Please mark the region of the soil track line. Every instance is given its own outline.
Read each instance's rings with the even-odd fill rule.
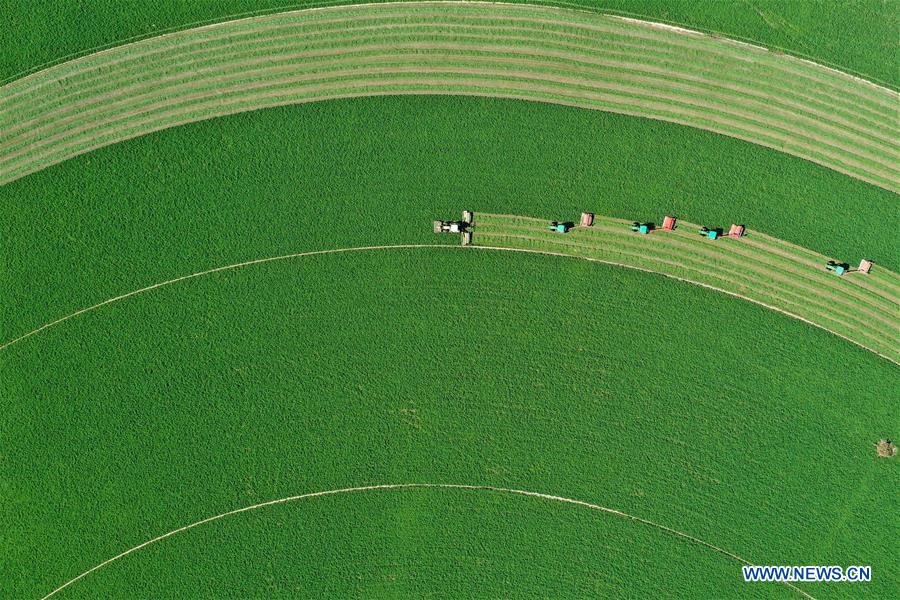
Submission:
[[[899,361],[886,355],[826,326],[757,299],[705,283],[648,268],[620,262],[575,254],[545,250],[486,245],[461,246],[446,244],[397,244],[356,247],[311,251],[258,259],[218,267],[164,281],[120,295],[81,309],[45,324],[18,337],[3,343],[0,347],[1,351],[49,328],[112,303],[166,286],[187,280],[223,271],[276,261],[319,255],[383,250],[439,248],[514,252],[579,259],[651,273],[726,294],[764,307],[814,326],[852,343],[895,364],[900,365]]]
[[[48,328],[62,323],[70,319],[118,301],[159,288],[187,280],[223,271],[264,263],[296,258],[328,254],[382,250],[386,249],[460,247],[458,246],[433,244],[429,245],[404,244],[399,245],[385,245],[332,249],[304,252],[252,260],[219,267],[179,277],[154,284],[114,297],[84,308],[45,324],[27,333],[0,345],[0,351]]]
[[[605,513],[648,526],[694,544],[716,552],[744,565],[751,566],[751,562],[729,551],[676,529],[625,512],[580,500],[544,493],[486,485],[435,483],[395,483],[353,487],[307,493],[263,502],[212,516],[168,532],[142,543],[100,563],[66,582],[42,598],[46,600],[79,580],[111,563],[150,545],[191,529],[232,516],[257,509],[308,499],[336,495],[379,491],[409,489],[430,489],[474,491],[523,496],[573,505]],[[780,582],[784,585],[808,599],[815,600],[812,596],[789,582]]]

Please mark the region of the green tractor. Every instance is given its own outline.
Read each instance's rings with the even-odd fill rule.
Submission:
[[[570,222],[564,222],[552,221],[548,227],[549,230],[556,233],[566,233],[574,227],[574,223]]]
[[[721,229],[713,229],[703,226],[705,227],[701,227],[698,233],[702,236],[707,238],[711,240],[715,240],[722,236],[723,230]]]
[[[849,269],[849,265],[845,263],[838,263],[835,261],[828,261],[826,264],[826,269],[832,272],[836,275],[841,276],[846,273]]]
[[[653,223],[645,222],[633,222],[630,228],[632,231],[637,232],[641,234],[647,234],[655,229]]]

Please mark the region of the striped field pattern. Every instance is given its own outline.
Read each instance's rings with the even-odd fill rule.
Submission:
[[[841,277],[833,275],[824,268],[827,257],[749,229],[743,239],[727,238],[711,241],[697,235],[697,225],[680,222],[675,231],[658,231],[644,236],[631,231],[626,221],[599,216],[592,228],[577,227],[566,234],[549,232],[547,220],[518,216],[477,214],[474,242],[482,246],[513,248],[582,257],[650,271],[718,289],[801,319],[841,336],[896,363],[900,363],[900,331],[898,327],[900,278],[896,273],[877,267],[868,275],[852,272]]]
[[[567,9],[523,5],[414,2],[310,9],[244,19],[163,35],[103,51],[42,70],[0,87],[0,185],[99,147],[183,123],[267,107],[336,98],[397,94],[446,94],[492,96],[562,104],[671,121],[743,139],[795,155],[895,192],[899,191],[897,93],[828,68],[749,45],[661,25]]]

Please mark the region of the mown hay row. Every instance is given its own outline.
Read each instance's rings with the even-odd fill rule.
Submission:
[[[475,244],[519,248],[589,258],[647,270],[716,288],[800,318],[847,339],[900,365],[900,298],[889,298],[858,284],[865,283],[865,275],[832,276],[822,270],[827,258],[823,256],[814,264],[810,264],[808,250],[798,254],[795,261],[783,247],[779,248],[768,237],[749,232],[744,240],[728,239],[710,242],[696,235],[692,224],[681,222],[676,232],[661,232],[643,236],[632,233],[623,220],[599,217],[592,228],[578,228],[565,235],[551,233],[546,228],[548,221],[533,218],[504,215],[479,214],[476,227]],[[900,276],[880,268],[880,277],[895,286],[900,284]]]
[[[460,94],[498,96],[557,103],[660,119],[706,129],[779,149],[897,192],[900,188],[895,93],[804,62],[706,36],[679,33],[600,15],[542,7],[481,4],[411,3],[308,10],[243,20],[160,36],[59,65],[0,87],[0,184],[95,148],[185,122],[265,107],[330,98],[388,94]]]

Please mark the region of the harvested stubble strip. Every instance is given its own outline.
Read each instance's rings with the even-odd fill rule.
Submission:
[[[265,92],[247,98],[229,99],[228,103],[216,97],[201,106],[179,110],[161,117],[153,115],[137,121],[128,121],[128,129],[114,129],[103,135],[95,134],[85,139],[77,139],[57,150],[55,154],[46,159],[46,164],[53,164],[72,156],[119,141],[175,125],[257,108],[299,103],[317,100],[378,95],[423,94],[441,94],[476,95],[533,100],[583,107],[590,107],[639,116],[647,116],[641,112],[632,110],[636,103],[626,104],[621,96],[611,96],[567,87],[560,93],[561,88],[511,82],[505,82],[518,87],[502,88],[492,87],[480,80],[456,78],[453,85],[446,85],[446,80],[421,78],[414,74],[412,78],[390,80],[352,81],[357,72],[349,76],[327,84],[309,85],[298,90],[290,87]],[[4,176],[10,180],[24,176],[33,165],[25,162],[22,166],[7,166]],[[742,139],[752,138],[713,123],[704,128]],[[682,123],[682,118],[659,109],[656,113],[656,118]],[[498,83],[502,80],[498,77],[489,83]],[[777,148],[777,144],[767,144]]]
[[[70,112],[83,104],[78,102],[73,102],[69,100],[82,96],[87,90],[83,90],[77,94],[62,94],[59,98],[65,101],[65,112]],[[879,134],[868,128],[860,128],[858,124],[839,118],[835,113],[834,120],[849,129],[859,129],[869,135],[873,135],[880,138]],[[159,66],[155,63],[140,66],[141,75],[137,77],[144,78],[143,71],[149,71],[145,77],[153,78],[152,72],[154,68]],[[34,119],[19,122],[18,126],[11,128],[10,135],[15,131],[26,128],[32,124]],[[32,111],[40,112],[39,108],[41,104],[40,97],[34,98],[28,103]],[[737,87],[732,89],[743,96],[754,96],[754,91],[750,89]],[[607,56],[621,54],[614,50],[609,48],[604,48],[603,53],[599,56]],[[121,82],[120,89],[116,94],[117,95],[128,93],[128,88],[125,84],[127,79]],[[704,81],[706,85],[719,85],[714,80],[710,81],[699,77],[694,77],[690,80]],[[772,104],[778,104],[774,96],[767,94],[762,97],[768,102]],[[464,37],[472,37],[462,34],[451,34],[444,32],[432,34],[433,35],[456,35],[461,38]],[[658,71],[665,73],[669,73],[673,69],[668,66]],[[285,46],[273,44],[272,52],[278,49],[283,49]],[[762,89],[766,86],[764,83],[758,82],[755,88]],[[882,141],[888,141],[892,142],[893,138],[884,137]],[[725,77],[719,72],[719,79],[725,82]],[[795,105],[795,108],[803,109],[803,105]],[[136,69],[130,69],[128,74],[133,74]],[[245,54],[235,55],[235,58],[246,56]],[[44,117],[49,118],[52,113],[46,113]],[[192,69],[193,73],[197,74],[197,69]],[[363,44],[364,40],[355,40]],[[21,118],[24,118],[28,111],[26,111]],[[221,61],[217,59],[216,64],[218,65]],[[290,47],[297,47],[295,44]],[[632,68],[639,68],[636,65]],[[646,69],[647,67],[642,66],[640,67]],[[392,30],[396,34],[396,29]],[[105,91],[108,86],[104,86]],[[687,78],[688,74],[683,76]],[[821,117],[821,113],[817,113]]]
[[[891,315],[900,310],[900,295],[884,291],[899,289],[900,277],[886,269],[880,269],[874,275],[849,277],[836,280],[833,275],[824,270],[824,265],[829,258],[807,249],[750,229],[738,244],[723,243],[715,244],[704,242],[705,253],[716,252],[722,257],[743,256],[792,274],[792,281],[807,281],[851,297],[845,299],[855,307],[859,299]],[[588,230],[576,230],[576,236],[582,231],[589,235],[598,232],[608,232],[622,239],[632,240],[637,239],[627,228],[631,221],[606,217],[597,217],[596,225]],[[694,231],[698,225],[682,222],[678,230],[647,238],[641,243],[669,244],[680,238],[693,245],[696,238]],[[545,220],[512,215],[487,215],[488,219],[501,218],[506,222],[496,224],[509,228],[522,224],[532,229],[536,226],[544,224]]]
[[[846,295],[848,282],[843,278],[825,277],[799,259],[792,267],[798,272],[808,271],[806,278],[815,280],[816,284],[812,294],[807,285],[787,281],[773,284],[773,274],[725,257],[731,250],[743,250],[741,242],[724,240],[717,247],[696,236],[696,240],[685,234],[678,240],[674,232],[656,234],[660,239],[654,241],[626,230],[624,221],[600,217],[597,224],[618,227],[614,230],[594,232],[578,229],[565,237],[545,231],[546,221],[533,218],[483,214],[479,216],[476,244],[491,245],[495,240],[508,247],[539,250],[611,261],[675,276],[697,283],[708,284],[800,317],[844,337],[897,363],[900,356],[899,348],[897,300],[890,302],[870,291],[868,306],[888,307],[886,312],[879,311],[879,319],[871,319],[872,309],[863,306]],[[883,269],[882,276],[898,283],[900,276]],[[820,300],[834,300],[834,306]],[[764,237],[756,243],[766,244]],[[858,293],[865,288],[858,288],[853,291]],[[690,223],[681,226],[691,228]]]
[[[619,228],[606,230],[608,235],[597,235],[597,224],[589,230],[577,229],[565,239],[546,231],[541,227],[530,224],[495,226],[487,235],[500,235],[556,247],[563,246],[569,249],[581,249],[592,252],[598,257],[610,251],[629,253],[631,257],[694,272],[715,281],[723,288],[753,289],[758,299],[768,298],[768,304],[788,304],[790,309],[801,316],[839,323],[875,340],[896,338],[894,321],[884,316],[893,314],[889,307],[871,307],[844,297],[829,285],[807,285],[764,268],[735,259],[724,243],[713,245],[688,238],[680,242],[672,235],[643,238],[632,234],[621,223]],[[675,263],[663,257],[676,257]],[[873,319],[881,324],[874,324],[868,319]],[[651,243],[657,247],[647,247]],[[578,242],[579,233],[582,241]]]
[[[749,229],[739,243],[716,243],[704,242],[698,250],[694,230],[700,227],[685,222],[680,229],[663,235],[650,236],[644,243],[657,244],[677,250],[687,250],[692,254],[698,254],[740,267],[743,272],[750,270],[763,276],[765,280],[782,282],[786,286],[802,287],[805,292],[812,291],[823,294],[824,297],[857,311],[862,309],[875,319],[881,321],[893,329],[896,325],[893,315],[900,307],[897,297],[883,297],[874,290],[859,290],[854,279],[848,278],[835,287],[834,275],[824,270],[824,263],[803,264],[784,252],[773,253],[765,243],[753,243],[753,237],[758,234]],[[627,236],[627,222],[621,221],[618,226],[606,225],[594,229],[613,231],[620,237],[626,234],[628,240],[635,240],[635,236]]]
[[[576,73],[579,78],[562,78],[555,74],[567,72],[567,67],[559,64],[528,61],[515,58],[439,55],[426,58],[454,74],[491,76],[492,72],[480,71],[462,66],[486,60],[493,67],[500,61],[499,70],[493,72],[496,77],[509,75],[524,80],[530,77],[538,81],[551,81],[558,84],[579,85],[583,87],[600,86],[621,95],[633,95],[638,102],[643,89],[615,84],[616,78],[610,78],[609,83],[585,78],[588,73]],[[299,68],[295,65],[267,67],[258,71],[242,72],[216,77],[202,88],[195,81],[166,90],[171,93],[189,91],[193,93],[179,96],[184,101],[205,99],[216,93],[231,93],[251,90],[270,82],[264,77],[268,73],[308,73],[290,78],[292,82],[315,78],[320,67],[352,66],[352,59],[343,58],[324,62],[320,61],[308,67]],[[175,107],[166,101],[143,95],[141,100],[125,98],[112,103],[102,116],[107,120],[105,125],[110,126],[118,120],[129,118],[135,111],[166,110]],[[54,129],[61,130],[55,137],[70,137],[90,129],[99,110],[93,109],[61,120]],[[427,60],[424,55],[418,54],[404,62],[389,65],[381,64],[378,70],[393,73],[426,71],[429,67],[418,64]],[[0,145],[6,147],[8,160],[27,153],[22,143],[11,146],[8,141]],[[690,96],[692,106],[705,106],[713,113],[721,109],[699,97]],[[808,148],[815,148],[817,142],[827,146],[827,138],[810,131]],[[656,93],[651,97],[676,103],[689,96]],[[752,120],[754,115],[732,109],[732,116]],[[778,142],[788,140],[791,134],[798,135],[796,129],[775,138]],[[36,146],[49,145],[54,141],[54,136],[38,142]],[[531,71],[509,71],[510,67],[525,68],[531,66]],[[36,136],[43,132],[41,127],[29,131]],[[372,69],[359,69],[357,73],[373,73]],[[380,61],[392,57],[383,55],[374,58]],[[374,57],[364,57],[366,62],[372,61]],[[73,128],[65,129],[65,124],[71,124]],[[35,142],[29,147],[35,152]],[[226,84],[232,84],[227,88],[219,88]],[[659,85],[658,89],[665,89],[666,85]],[[436,66],[433,72],[441,72]],[[757,129],[762,136],[765,131]],[[114,112],[113,107],[121,109]],[[832,152],[832,158],[838,157]]]
[[[561,70],[561,69],[560,68],[560,70]],[[821,139],[821,138],[820,137],[820,139]]]
[[[762,85],[767,80],[778,80],[792,87],[802,86],[806,81],[820,83],[812,89],[827,95],[830,104],[847,103],[858,111],[861,103],[881,107],[881,116],[891,116],[896,108],[893,96],[884,96],[885,88],[824,68],[820,68],[802,60],[786,61],[779,55],[720,38],[701,35],[673,35],[671,31],[660,30],[651,24],[632,20],[624,24],[619,17],[590,14],[585,22],[583,13],[563,10],[563,19],[549,14],[559,9],[545,8],[539,18],[533,14],[533,7],[486,5],[468,2],[466,14],[454,13],[453,18],[479,19],[490,23],[516,23],[538,21],[542,30],[554,27],[567,31],[584,31],[618,37],[619,44],[624,39],[635,39],[643,46],[666,45],[684,49],[701,49],[704,60],[715,61],[720,57],[731,58],[733,66],[740,68],[760,68],[752,77]],[[398,5],[384,4],[377,6],[344,6],[322,11],[297,11],[222,23],[160,36],[141,41],[139,50],[133,50],[128,57],[108,56],[109,50],[84,57],[58,66],[70,66],[74,72],[100,65],[107,67],[152,52],[164,52],[169,47],[184,48],[206,41],[261,32],[270,35],[286,28],[342,23],[350,26],[359,19],[396,19],[401,25],[414,12],[418,24],[430,18],[450,18],[445,11],[447,3],[438,6],[423,2],[401,5],[399,13],[392,11]],[[31,75],[11,84],[26,82],[37,85],[56,80],[58,72],[49,73],[49,69]]]
[[[519,79],[506,79],[507,73],[496,73],[492,78],[464,77],[446,69],[423,76],[414,69],[408,73],[395,73],[385,69],[383,74],[377,69],[356,69],[326,84],[292,87],[291,80],[245,86],[238,90],[254,92],[243,97],[229,98],[226,104],[221,96],[214,95],[209,99],[194,100],[198,107],[162,107],[163,114],[155,114],[130,124],[127,134],[121,133],[127,119],[120,117],[115,127],[103,122],[93,128],[92,139],[73,139],[52,149],[62,158],[50,160],[43,156],[44,162],[51,164],[82,152],[71,150],[80,146],[98,147],[173,125],[268,106],[313,101],[321,91],[331,98],[379,94],[394,90],[398,93],[483,95],[545,101],[575,106],[595,108],[639,116],[651,114],[656,118],[682,123],[704,124],[704,128],[784,150],[793,150],[794,146],[788,145],[778,138],[770,143],[764,129],[753,128],[749,135],[742,129],[735,129],[705,120],[707,114],[689,107],[678,113],[669,113],[666,109],[675,102],[634,101],[625,93],[602,94],[587,86],[569,83],[550,85]],[[846,166],[827,152],[811,152],[808,145],[793,153],[806,155],[813,159],[821,156],[820,162],[831,161],[833,167],[866,180],[865,170]],[[17,163],[9,159],[0,172],[6,180],[26,174],[26,169],[34,169],[33,152]],[[108,128],[109,136],[100,143],[86,144],[101,137],[104,127]],[[494,91],[497,83],[504,83],[510,87]],[[337,93],[338,86],[350,86],[345,93]],[[370,79],[358,80],[366,72]],[[278,90],[271,90],[272,85],[279,86]],[[384,81],[383,76],[395,78]],[[880,180],[886,186],[888,180]]]
[[[795,264],[800,264],[811,267],[824,276],[828,276],[825,266],[820,255],[801,253],[794,251],[800,247],[790,245],[784,246],[780,241],[753,230],[747,230],[748,234],[743,243],[753,248],[757,248],[769,255],[786,259]],[[900,288],[891,279],[893,274],[889,271],[878,269],[864,277],[856,276],[845,278],[847,293],[859,297],[853,290],[859,288],[879,297],[890,306],[891,311],[897,312],[900,308]],[[831,257],[824,257],[828,260],[838,260]]]
[[[678,257],[679,262],[668,265],[667,260],[653,254],[653,249],[639,243],[629,247],[635,251],[624,262],[629,266],[643,266],[657,272],[670,273],[691,281],[703,283],[704,279],[696,275],[708,275],[714,279],[713,284],[721,289],[736,291],[751,298],[747,293],[748,283],[753,294],[752,299],[759,300],[768,294],[749,277],[745,280],[726,282],[730,285],[721,285],[724,273],[722,269],[709,260],[703,261],[698,265],[693,260],[683,257]],[[776,297],[765,303],[784,307],[785,301],[792,306],[787,307],[789,313],[804,317],[812,316],[811,321],[819,323],[823,320],[832,322],[828,329],[839,333],[849,325],[845,320],[835,321],[833,312],[827,311],[814,315],[803,314],[807,309],[806,296],[800,300],[805,306],[795,306],[795,302],[788,302],[781,290],[775,289]],[[610,239],[602,240],[602,245],[587,248],[587,252],[595,257],[609,260],[609,253],[629,252],[627,243],[623,247],[619,240]],[[543,250],[559,251],[551,245],[564,245],[569,243],[560,241],[562,237],[534,232],[531,236],[520,236],[527,238],[529,244],[543,244]],[[586,246],[572,241],[572,247],[565,249],[562,253],[584,254],[585,249],[576,246]],[[896,330],[892,329],[876,335],[881,340],[890,340],[896,338]],[[895,340],[884,348],[885,352],[892,352],[897,347]],[[860,325],[868,331],[872,330],[871,324],[866,323]],[[854,339],[853,332],[843,331],[846,336]],[[715,268],[715,271],[700,272],[705,268]],[[695,271],[686,277],[685,271]],[[673,266],[677,269],[673,272],[668,266]],[[482,234],[481,239],[486,239]]]
[[[651,256],[636,250],[632,251],[616,247],[601,247],[573,242],[548,243],[546,239],[513,234],[490,234],[482,236],[485,246],[509,249],[521,249],[535,252],[586,258],[625,266],[674,277],[691,283],[708,286],[714,289],[731,293],[815,324],[833,333],[851,341],[890,360],[896,345],[888,346],[883,343],[883,337],[868,330],[862,330],[830,314],[818,314],[806,312],[800,304],[786,300],[782,297],[756,291],[752,297],[746,293],[751,287],[740,285],[735,287],[730,281],[722,279],[716,271],[712,271],[713,265],[707,265],[707,271],[700,267],[688,265],[684,260],[675,261]]]
[[[202,79],[196,71],[189,79],[176,76],[180,81],[167,77],[166,92],[186,98],[201,98],[217,91],[224,92],[235,89],[235,84],[266,81],[267,76],[285,74],[297,75],[316,73],[324,69],[369,64],[415,71],[428,69],[428,64],[452,69],[454,73],[469,74],[468,65],[486,65],[504,72],[514,73],[513,69],[528,69],[520,72],[523,80],[527,74],[538,80],[557,81],[560,75],[572,75],[565,82],[578,82],[637,96],[649,94],[635,84],[659,90],[650,97],[675,102],[689,99],[692,106],[706,108],[713,112],[739,117],[749,123],[762,123],[768,109],[790,120],[785,123],[792,129],[770,128],[771,133],[782,133],[778,140],[790,140],[791,136],[806,140],[809,148],[867,142],[853,131],[837,131],[832,125],[819,123],[803,115],[792,116],[782,109],[752,100],[732,102],[725,96],[697,83],[670,82],[666,77],[647,77],[617,68],[598,69],[598,65],[561,58],[554,52],[548,58],[526,48],[496,47],[497,52],[490,52],[491,47],[447,44],[427,45],[411,45],[405,43],[393,49],[396,54],[377,54],[392,49],[388,46],[364,46],[333,59],[318,52],[287,56],[273,56],[271,60],[255,59],[252,63],[240,62],[238,71],[226,72],[220,67],[205,72],[208,76]],[[99,107],[78,110],[84,103],[75,103],[73,107],[58,108],[46,116],[58,118],[42,125],[33,119],[24,122],[30,128],[22,132],[22,126],[14,127],[0,144],[9,159],[14,157],[30,138],[45,136],[57,131],[57,135],[73,135],[79,131],[78,124],[89,124],[99,119],[108,120],[148,107],[167,106],[142,85],[143,92],[136,88],[131,98],[127,88],[102,96]],[[868,163],[881,168],[894,168],[890,150],[873,141],[867,150],[859,150],[858,155]],[[52,137],[39,142],[45,145],[53,141]],[[757,109],[759,114],[746,111],[747,107]],[[299,64],[295,62],[298,58],[308,60]]]
[[[825,112],[814,109],[814,103],[808,100],[800,103],[790,101],[792,94],[781,90],[779,94],[766,93],[766,80],[754,82],[752,87],[729,85],[728,72],[718,71],[710,77],[707,69],[692,62],[678,63],[679,56],[669,57],[653,54],[653,59],[663,66],[659,68],[633,62],[609,61],[610,57],[636,58],[634,51],[620,52],[619,47],[634,46],[626,41],[611,45],[605,40],[594,40],[594,46],[561,42],[547,32],[538,30],[539,36],[514,36],[507,33],[521,31],[514,29],[493,29],[488,37],[470,33],[484,26],[471,25],[462,32],[447,31],[448,26],[428,34],[429,39],[467,40],[471,43],[481,40],[534,43],[541,44],[549,56],[592,57],[592,64],[601,64],[613,69],[625,66],[667,79],[674,73],[682,80],[702,84],[712,89],[723,88],[735,92],[740,96],[762,100],[773,107],[783,102],[800,111],[808,111],[820,117],[829,117],[850,131],[857,131],[876,138],[891,145],[888,151],[895,152],[894,138],[862,124],[858,108],[853,120],[841,119],[835,106],[823,105]],[[351,42],[362,47],[377,42],[405,47],[422,36],[419,30],[436,24],[430,23],[413,26],[399,24],[377,36],[348,36],[354,32],[318,32],[291,39],[285,45],[274,39],[257,43],[252,49],[235,48],[231,45],[223,49],[201,50],[208,58],[198,61],[188,57],[180,56],[180,67],[191,65],[192,69],[174,77],[189,80],[210,69],[224,70],[223,59],[228,58],[228,64],[243,67],[259,61],[278,62],[291,57],[296,59],[313,50],[337,52],[334,41],[327,38],[316,43],[310,36],[332,35],[340,37],[343,44]],[[112,92],[112,97],[118,97],[139,91],[155,84],[173,80],[172,76],[162,77],[153,71],[171,68],[161,56],[157,61],[148,63],[130,61],[130,67],[116,77],[118,85],[95,86],[83,84],[73,88],[69,78],[67,91],[56,96],[35,95],[29,99],[21,114],[21,120],[9,133],[29,128],[35,120],[26,118],[32,113],[42,114],[45,119],[56,117],[56,111],[46,111],[42,98],[57,98],[53,105],[67,114],[86,104],[78,98]],[[635,46],[643,57],[652,54],[649,49]],[[147,79],[158,80],[150,84],[128,86]],[[507,48],[508,52],[528,50],[523,48]],[[579,50],[582,54],[571,54],[572,49]],[[537,30],[525,29],[525,33]]]
[[[526,38],[533,47],[525,49],[486,43],[484,61],[494,60],[479,82],[436,59],[403,81],[390,82],[407,88],[400,93],[443,93],[488,95],[499,86],[504,96],[555,102],[669,120],[753,141],[803,157],[895,191],[900,173],[894,166],[896,120],[887,116],[898,95],[817,66],[707,36],[687,35],[601,15],[531,6],[413,3],[299,11],[221,24],[151,39],[53,67],[0,88],[0,117],[12,123],[33,120],[28,138],[21,128],[0,141],[8,150],[0,153],[0,182],[16,178],[95,147],[186,121],[183,116],[193,110],[190,120],[275,105],[273,87],[285,85],[282,71],[268,70],[267,86],[250,87],[224,110],[219,94],[236,81],[247,81],[246,54],[228,52],[235,37],[255,35],[260,45],[269,34],[271,46],[259,45],[255,60],[278,60],[286,45],[274,31],[299,28],[297,35],[319,35],[315,43],[347,53],[358,51],[357,43],[334,32],[332,41],[316,29],[354,22],[402,25],[414,38],[438,51],[448,36],[428,27],[442,20],[455,21],[457,49],[470,51],[484,25],[504,27],[504,32]],[[198,76],[194,86],[171,90],[195,70],[186,54],[212,51],[218,46],[227,59],[202,74],[221,78],[211,86]],[[111,105],[117,98],[111,89],[127,81],[147,58],[160,60],[159,69],[147,69],[153,80],[132,89],[129,102]],[[358,59],[359,80],[334,78],[335,71],[319,73],[359,96],[374,72],[363,56]],[[298,103],[338,95],[310,85],[282,91],[280,101]],[[171,103],[172,111],[160,107],[137,127],[114,120],[142,114],[139,103],[151,98]],[[68,95],[99,107],[89,116],[72,117],[65,106]],[[796,94],[798,81],[816,82],[811,93],[820,99],[803,103]],[[627,60],[614,64],[597,58],[618,43]],[[212,99],[193,108],[185,107],[183,98],[194,90]],[[756,88],[758,78],[772,87],[764,96],[745,93]],[[560,77],[555,74],[589,67],[588,76]],[[585,49],[560,51],[560,42],[580,45]],[[386,93],[388,83],[380,80],[371,93]],[[79,139],[71,130],[79,128],[94,140]],[[383,29],[384,40],[397,43],[387,27]],[[832,117],[826,106],[840,107]],[[43,107],[39,114],[32,113],[35,103]]]

